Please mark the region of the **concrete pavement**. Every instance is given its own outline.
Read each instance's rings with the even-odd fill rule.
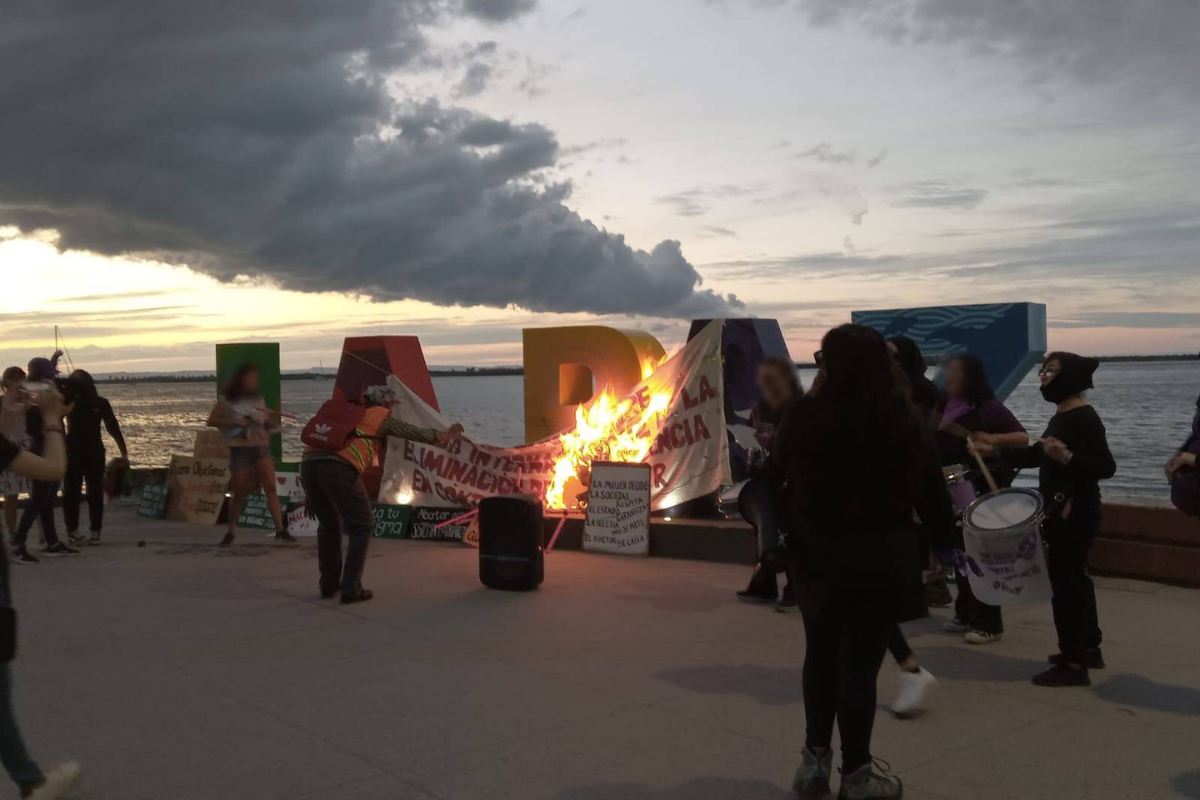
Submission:
[[[805,647],[799,618],[735,602],[747,569],[728,565],[559,553],[548,555],[546,584],[530,595],[489,592],[478,584],[474,552],[459,546],[375,540],[365,576],[377,599],[350,608],[317,599],[314,542],[278,549],[260,532],[244,532],[233,550],[216,550],[219,529],[139,520],[125,509],[111,515],[106,544],[75,557],[12,568],[22,641],[15,666],[18,715],[36,758],[45,766],[63,754],[81,759],[87,772],[74,797],[96,800],[259,798],[398,800],[784,800],[804,737],[798,672]],[[939,630],[946,613],[905,627],[916,650],[941,683],[926,715],[902,722],[880,711],[873,750],[904,777],[908,798],[1200,799],[1200,592],[1146,583],[1099,579],[1107,668],[1089,689],[1048,690],[1028,684],[1055,644],[1048,605],[1009,611],[1004,642],[978,650]],[[889,661],[880,678],[880,701],[890,700],[897,669]]]

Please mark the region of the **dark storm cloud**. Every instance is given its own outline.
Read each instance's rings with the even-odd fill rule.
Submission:
[[[948,181],[929,180],[910,183],[897,188],[892,205],[899,207],[918,208],[941,208],[974,209],[987,197],[987,191]]]
[[[1197,56],[1200,4],[1193,0],[1026,0],[1022,2],[983,0],[792,0],[814,25],[854,24],[879,37],[898,44],[941,43],[963,45],[973,53],[1009,59],[1029,70],[1034,80],[1063,76],[1088,84],[1120,85],[1137,90],[1138,98],[1183,96],[1196,97],[1200,92],[1200,60]]]
[[[702,279],[672,240],[644,252],[581,218],[564,205],[570,187],[546,183],[544,173],[560,156],[556,138],[544,126],[491,119],[430,100],[397,105],[385,86],[410,71],[439,61],[421,31],[462,14],[500,23],[534,7],[528,0],[217,0],[204,3],[160,3],[149,0],[9,0],[0,36],[0,224],[59,230],[61,246],[112,255],[143,255],[189,267],[227,281],[248,274],[300,291],[337,290],[383,300],[414,298],[445,304],[688,317],[726,314],[736,301],[699,288]]]

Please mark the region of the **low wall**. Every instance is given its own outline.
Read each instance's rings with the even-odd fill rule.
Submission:
[[[1191,586],[1200,586],[1200,520],[1187,517],[1174,509],[1105,504],[1102,531],[1091,553],[1091,566],[1097,574],[1126,577]],[[650,531],[650,556],[753,565],[756,558],[756,541],[752,530],[745,522],[718,520],[671,520],[654,519]],[[570,514],[555,545],[555,549],[578,550],[582,547],[583,516]],[[546,542],[550,539],[561,517],[553,515],[546,517]]]

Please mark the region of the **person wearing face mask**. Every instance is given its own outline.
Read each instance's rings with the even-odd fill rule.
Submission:
[[[1002,458],[1017,467],[1039,468],[1039,489],[1047,503],[1047,515],[1042,528],[1047,546],[1047,564],[1052,590],[1052,608],[1060,652],[1049,657],[1052,667],[1033,677],[1036,686],[1090,686],[1089,669],[1104,668],[1094,586],[1087,569],[1088,551],[1099,530],[1101,514],[1100,481],[1113,477],[1117,467],[1107,442],[1105,428],[1096,410],[1085,400],[1084,393],[1093,387],[1093,375],[1099,364],[1098,360],[1064,352],[1052,352],[1046,356],[1039,374],[1042,396],[1057,407],[1040,441],[1026,448],[1006,448],[982,441],[971,441],[968,447],[986,458],[998,450]]]

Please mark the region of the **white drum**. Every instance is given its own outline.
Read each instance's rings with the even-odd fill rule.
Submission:
[[[966,570],[974,595],[984,603],[1003,606],[1049,601],[1051,592],[1039,528],[1044,516],[1044,501],[1039,493],[1031,489],[1007,488],[981,496],[968,507],[963,518],[963,533],[967,559]]]

